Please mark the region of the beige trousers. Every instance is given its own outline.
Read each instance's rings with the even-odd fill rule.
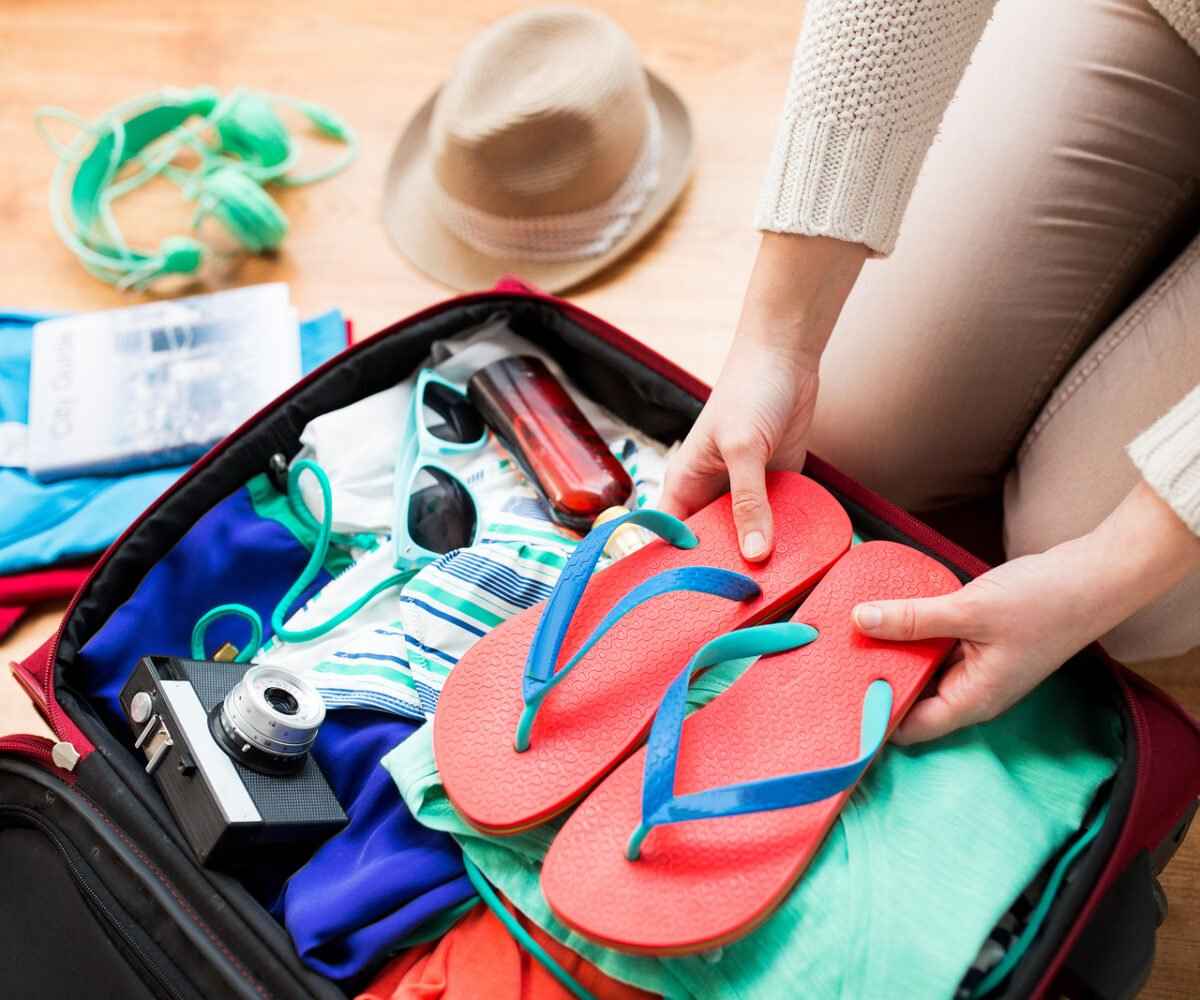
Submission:
[[[813,450],[907,508],[925,510],[1003,491],[1008,556],[1040,551],[1095,527],[1139,479],[1123,447],[1200,381],[1200,67],[1200,58],[1143,0],[1000,0],[920,176],[896,252],[889,260],[868,262],[825,353]],[[1107,636],[1109,651],[1126,660],[1179,654],[1200,644],[1199,574]]]

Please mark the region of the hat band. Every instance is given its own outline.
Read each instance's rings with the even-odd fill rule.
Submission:
[[[659,182],[661,161],[662,131],[656,107],[649,103],[647,132],[641,153],[627,177],[613,194],[602,203],[580,211],[539,216],[517,217],[495,215],[462,203],[435,183],[433,208],[441,222],[458,238],[481,254],[498,258],[516,257],[535,261],[561,261],[593,257],[609,250],[627,233]]]

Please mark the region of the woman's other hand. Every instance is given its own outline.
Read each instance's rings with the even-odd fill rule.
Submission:
[[[832,329],[867,255],[866,247],[824,237],[766,233],[754,266],[734,341],[708,403],[669,466],[661,507],[684,518],[729,489],[742,552],[748,560],[764,560],[774,545],[773,525],[765,489],[766,468],[802,468],[819,385],[819,361]]]
[[[1016,559],[985,573],[953,594],[933,598],[869,602],[854,609],[857,628],[872,637],[896,640],[954,637],[960,640],[938,680],[935,694],[916,703],[893,735],[894,743],[905,744],[925,741],[992,718],[1013,705],[1080,649],[1103,635],[1200,568],[1200,540],[1143,481],[1096,530],[1041,553]]]

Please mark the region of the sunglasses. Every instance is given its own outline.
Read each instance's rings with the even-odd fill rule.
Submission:
[[[448,552],[474,544],[479,530],[479,503],[469,486],[438,458],[476,451],[487,443],[487,426],[461,389],[429,369],[422,369],[416,380],[397,467],[394,490],[395,510],[394,523],[395,565],[399,570],[420,567]]]

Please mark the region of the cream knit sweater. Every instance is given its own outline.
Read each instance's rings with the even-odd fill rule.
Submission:
[[[866,245],[881,255],[891,253],[919,170],[940,122],[989,17],[996,0],[807,0],[803,32],[797,47],[783,117],[758,206],[756,226],[763,230],[829,236]],[[1195,533],[1200,534],[1200,390],[1199,386],[1128,446],[1129,454],[1145,478]],[[1163,17],[1200,53],[1200,0],[1148,0]]]

